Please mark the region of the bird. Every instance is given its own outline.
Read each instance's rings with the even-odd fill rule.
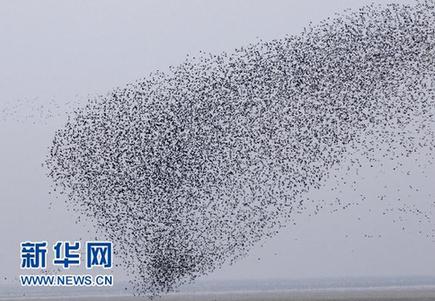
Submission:
[[[156,71],[145,77],[90,100],[70,114],[64,125],[56,130],[45,161],[46,173],[53,183],[53,190],[66,195],[70,210],[80,216],[89,217],[104,238],[113,241],[116,256],[121,260],[131,280],[131,286],[136,294],[162,295],[247,256],[252,248],[264,240],[275,236],[281,228],[293,223],[295,216],[306,211],[310,200],[306,193],[321,187],[332,175],[331,171],[352,156],[347,169],[349,173],[363,166],[379,166],[375,153],[387,160],[396,160],[400,168],[400,160],[424,148],[434,149],[434,136],[430,125],[434,111],[434,65],[435,24],[434,1],[428,0],[409,5],[368,5],[309,26],[301,34],[268,41],[259,40],[229,52],[188,55],[183,63],[170,67],[168,72]],[[350,183],[345,176],[336,178],[331,213],[364,202],[365,196],[354,202],[341,199],[340,182],[357,187],[357,182]],[[326,207],[325,200],[312,201],[315,216]],[[352,157],[357,152],[361,157]]]

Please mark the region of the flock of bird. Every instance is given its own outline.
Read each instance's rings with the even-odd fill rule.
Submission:
[[[422,0],[410,5],[369,5],[354,11],[349,11],[307,28],[300,35],[269,41],[261,41],[238,49],[231,53],[202,54],[198,57],[188,57],[184,63],[171,68],[169,73],[156,72],[146,78],[114,90],[107,95],[99,97],[71,113],[64,127],[57,130],[46,162],[48,176],[53,179],[55,190],[67,195],[72,210],[93,220],[104,237],[113,241],[119,263],[128,270],[135,292],[139,294],[161,294],[246,256],[252,247],[267,237],[272,237],[306,206],[306,194],[311,190],[321,187],[333,168],[341,164],[355,152],[368,160],[361,163],[359,157],[351,159],[350,170],[366,163],[374,154],[387,160],[404,158],[422,149],[430,149],[433,158],[434,137],[435,73],[435,2]],[[337,208],[347,207],[338,201]]]

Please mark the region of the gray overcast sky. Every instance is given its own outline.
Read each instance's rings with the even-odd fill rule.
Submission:
[[[223,0],[215,1],[111,1],[107,0],[89,1],[2,1],[0,7],[0,110],[19,101],[45,104],[52,100],[61,105],[71,100],[81,102],[89,95],[95,95],[144,77],[154,70],[167,70],[168,66],[182,62],[187,54],[197,54],[200,50],[212,52],[228,51],[255,41],[259,38],[266,40],[283,37],[287,34],[297,34],[311,21],[315,22],[348,8],[355,8],[371,2],[362,0],[246,1]],[[394,216],[383,217],[380,209],[389,207],[388,203],[379,203],[377,196],[386,184],[392,189],[412,184],[421,188],[421,194],[407,194],[404,200],[424,207],[430,202],[429,192],[434,196],[435,188],[430,182],[435,173],[433,165],[427,167],[428,178],[387,174],[382,170],[374,169],[361,170],[366,179],[360,181],[360,191],[370,191],[366,201],[362,206],[331,214],[326,210],[317,217],[298,216],[296,226],[290,226],[273,239],[265,242],[263,247],[257,247],[247,259],[209,275],[211,279],[280,277],[285,278],[347,276],[435,275],[435,242],[419,234],[418,230],[431,231],[433,225],[419,224],[416,217],[411,216],[399,223],[393,223]],[[85,231],[90,227],[76,224],[74,216],[67,212],[62,202],[56,202],[51,210],[47,209],[52,200],[48,193],[49,183],[41,166],[54,131],[64,120],[58,117],[43,125],[34,125],[30,122],[0,121],[0,278],[8,277],[12,284],[19,271],[19,242],[26,240],[71,240],[93,237]],[[334,198],[327,188],[323,191],[315,192],[313,196]],[[410,161],[403,164],[410,169],[417,169]],[[383,4],[392,1],[376,1]],[[349,191],[349,198],[355,197]]]

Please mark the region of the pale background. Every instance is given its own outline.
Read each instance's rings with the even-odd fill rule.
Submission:
[[[55,129],[63,124],[65,117],[46,118],[44,108],[41,116],[30,116],[40,104],[59,112],[81,103],[89,96],[105,93],[113,88],[144,77],[154,70],[167,70],[169,66],[181,63],[188,54],[198,54],[200,50],[217,53],[233,49],[261,39],[268,40],[299,33],[311,21],[315,22],[348,8],[355,8],[371,2],[361,0],[247,1],[156,1],[20,1],[0,1],[0,283],[17,284],[16,278],[19,273],[19,243],[24,240],[71,240],[92,238],[92,227],[88,225],[76,225],[74,216],[67,212],[62,202],[55,202],[50,210],[49,182],[41,165],[45,157]],[[424,174],[410,159],[404,166],[412,171],[410,177],[376,168],[361,170],[365,179],[359,181],[359,190],[368,196],[363,205],[334,213],[328,213],[334,206],[312,217],[307,214],[296,217],[297,224],[290,226],[273,239],[254,249],[249,257],[230,267],[226,267],[207,277],[211,279],[289,278],[435,275],[435,243],[432,238],[434,222],[419,222],[418,216],[406,215],[400,221],[398,212],[382,216],[383,208],[402,206],[393,200],[395,188],[401,188],[402,202],[426,209],[432,218],[434,189],[433,178],[435,173],[433,165],[425,165]],[[330,198],[333,203],[336,196],[325,187],[324,191],[314,192],[314,196]],[[347,193],[344,185],[341,198],[358,199],[358,193]],[[382,203],[377,196],[385,192],[392,197]],[[116,280],[124,279],[122,271],[115,271]],[[420,188],[419,193],[407,188],[409,184]],[[424,163],[427,158],[418,153],[417,159]],[[59,105],[61,109],[55,109],[53,104]]]

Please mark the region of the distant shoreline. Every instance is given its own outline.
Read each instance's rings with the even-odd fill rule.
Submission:
[[[412,300],[421,301],[435,301],[435,286],[424,285],[422,286],[407,286],[360,288],[339,288],[317,289],[296,289],[269,291],[238,291],[232,292],[228,291],[216,292],[194,292],[170,293],[156,299],[162,301],[261,301],[312,301],[335,300],[347,300],[370,301],[374,300],[393,301],[397,300],[404,301]],[[137,297],[125,295],[102,295],[98,296],[94,295],[72,296],[44,296],[0,297],[0,301],[22,301],[26,300],[39,301],[63,300],[64,301],[79,301],[83,300],[104,301],[150,300],[148,296]]]

